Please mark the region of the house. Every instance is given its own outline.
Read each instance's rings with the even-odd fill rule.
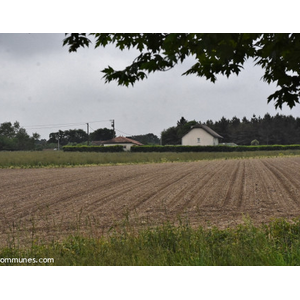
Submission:
[[[143,145],[143,144],[137,141],[126,137],[120,136],[110,140],[97,142],[92,142],[92,144],[96,145],[111,146],[118,145],[122,145],[125,151],[130,151],[131,147],[134,146],[139,146]]]
[[[187,145],[194,146],[198,145],[201,146],[214,145],[218,145],[219,143],[219,139],[224,138],[218,134],[210,128],[207,126],[203,124],[197,124],[193,126],[192,126],[190,131],[182,137],[182,145]]]

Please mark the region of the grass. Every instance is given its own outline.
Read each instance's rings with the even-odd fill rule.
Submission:
[[[279,219],[269,224],[257,227],[253,226],[250,220],[245,220],[245,223],[234,228],[220,229],[215,227],[205,229],[201,227],[195,229],[190,226],[188,222],[182,222],[176,226],[170,223],[165,223],[153,228],[147,226],[138,230],[125,223],[120,227],[115,227],[107,236],[86,236],[82,234],[72,235],[62,241],[54,241],[48,244],[33,240],[32,244],[26,248],[12,244],[0,249],[0,265],[36,265],[83,266],[87,265],[92,266],[291,266],[300,265],[300,220],[296,220],[292,223]],[[37,263],[12,262],[12,258],[35,258]],[[54,262],[38,262],[38,258],[53,258]],[[10,257],[11,261],[3,260]]]
[[[79,166],[102,165],[130,164],[149,163],[176,162],[181,162],[218,159],[236,159],[241,158],[264,157],[291,156],[300,155],[300,150],[287,150],[283,151],[266,151],[244,152],[235,152],[225,153],[215,152],[195,153],[191,152],[181,153],[132,153],[128,152],[122,153],[94,153],[90,152],[86,153],[78,152],[73,153],[60,151],[46,151],[28,152],[24,151],[16,152],[0,152],[0,168],[30,168],[53,167],[72,167]]]

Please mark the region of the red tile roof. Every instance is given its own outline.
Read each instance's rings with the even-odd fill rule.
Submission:
[[[126,137],[120,136],[115,138],[114,138],[110,140],[105,141],[101,141],[101,144],[118,144],[123,143],[121,144],[128,143],[141,146],[142,144],[143,146],[143,144],[137,141]]]

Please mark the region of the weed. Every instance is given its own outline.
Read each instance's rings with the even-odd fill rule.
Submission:
[[[181,219],[178,226],[168,221],[156,227],[144,226],[138,229],[131,226],[128,217],[123,223],[112,227],[109,234],[89,236],[77,233],[66,238],[61,241],[53,241],[45,244],[41,240],[33,239],[28,247],[20,247],[12,235],[8,242],[7,246],[0,249],[0,257],[54,257],[54,265],[128,265],[153,265],[157,266],[164,265],[186,265],[205,265],[209,266],[218,265],[241,265],[245,266],[260,265],[300,265],[300,220],[296,220],[292,223],[282,220],[274,220],[271,224],[255,227],[248,218],[245,223],[234,228],[219,229],[215,227],[209,228],[192,228],[186,219]],[[15,224],[13,230],[17,230]]]

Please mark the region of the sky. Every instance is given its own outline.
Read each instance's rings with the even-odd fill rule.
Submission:
[[[64,33],[19,34],[15,33],[0,34],[0,123],[18,121],[30,135],[34,132],[40,133],[41,138],[48,139],[51,132],[70,129],[86,129],[89,122],[90,132],[100,128],[111,128],[111,120],[115,120],[116,135],[126,136],[153,133],[159,137],[163,130],[175,125],[182,116],[186,119],[204,122],[208,120],[218,121],[223,116],[229,119],[235,116],[239,118],[250,118],[254,115],[263,117],[267,113],[274,115],[278,113],[300,117],[300,109],[299,105],[291,109],[285,105],[282,110],[275,108],[274,102],[267,103],[267,97],[276,90],[275,84],[269,85],[261,79],[264,71],[251,61],[247,61],[242,72],[237,76],[232,74],[229,78],[219,75],[216,84],[194,75],[182,76],[182,73],[195,62],[192,58],[187,59],[184,63],[167,72],[151,73],[146,80],[137,82],[133,87],[118,86],[116,82],[105,83],[101,71],[109,65],[116,69],[121,69],[132,62],[139,52],[135,50],[121,51],[112,46],[96,49],[92,46],[80,50],[75,53],[69,53],[67,47],[62,46]]]

